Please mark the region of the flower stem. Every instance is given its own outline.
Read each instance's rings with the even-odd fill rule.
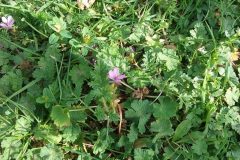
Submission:
[[[28,25],[34,30],[38,33],[45,37],[46,38],[48,38],[48,36],[37,29],[31,24],[25,20],[25,18],[20,19]]]
[[[124,82],[122,82],[120,83],[132,90],[134,91],[136,90]]]

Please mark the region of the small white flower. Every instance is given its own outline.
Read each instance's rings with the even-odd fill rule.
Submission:
[[[83,10],[85,9],[83,8],[89,9],[87,8],[91,7],[91,4],[92,6],[95,1],[96,0],[77,0],[77,3],[80,9]]]
[[[197,49],[200,53],[204,54],[208,53],[207,52],[204,46],[202,47],[201,47]]]

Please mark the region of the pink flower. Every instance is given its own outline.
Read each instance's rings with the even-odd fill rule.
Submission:
[[[12,29],[13,27],[14,22],[15,22],[12,16],[6,16],[8,17],[4,17],[0,18],[2,19],[2,23],[1,21],[0,26],[1,27],[8,30],[8,29]]]
[[[108,76],[108,78],[112,80],[114,83],[119,84],[120,84],[122,79],[123,79],[127,77],[123,74],[120,74],[119,72],[119,68],[115,67],[114,69],[109,71]]]

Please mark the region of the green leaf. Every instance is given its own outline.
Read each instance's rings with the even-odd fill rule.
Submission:
[[[85,122],[86,118],[87,120],[87,115],[84,110],[78,110],[80,111],[75,110],[77,111],[70,111],[69,113],[71,121],[80,122]]]
[[[56,44],[52,45],[48,46],[48,47],[45,53],[45,57],[56,61],[61,61],[61,55],[59,47],[59,44]]]
[[[239,160],[240,158],[240,147],[238,143],[236,146],[232,147],[230,151],[227,152],[227,157],[231,159],[229,160]]]
[[[145,70],[147,70],[151,71],[152,69],[157,70],[157,68],[162,67],[160,68],[165,68],[164,66],[166,66],[166,69],[169,71],[171,71],[177,69],[178,64],[180,63],[179,58],[176,53],[176,50],[172,49],[157,47],[154,48],[146,49],[146,53],[144,55],[143,64],[142,64],[145,68],[146,66]],[[147,68],[148,66],[150,68]],[[162,66],[159,66],[160,65]]]
[[[55,17],[53,17],[52,21],[49,21],[48,23],[49,27],[53,29],[54,31],[59,32],[66,29],[66,23],[63,19],[61,16],[61,18]]]
[[[78,96],[80,96],[82,91],[82,86],[85,80],[86,80],[91,77],[90,76],[91,69],[85,59],[81,57],[81,58],[78,59],[79,63],[79,65],[74,65],[71,70],[70,69],[69,75],[73,84],[75,85],[74,89],[74,93]]]
[[[69,114],[67,109],[65,107],[65,109],[61,106],[59,105],[54,106],[52,108],[51,115],[50,115],[52,119],[54,122],[54,124],[60,127],[64,127],[72,125],[71,124]]]
[[[10,93],[17,91],[21,89],[23,85],[23,79],[24,81],[22,74],[23,73],[19,70],[15,70],[13,73],[13,71],[9,72],[8,73],[3,75],[0,79],[0,93],[1,93],[5,94]]]
[[[192,120],[187,120],[189,119],[182,121],[177,127],[173,136],[173,140],[175,141],[181,138],[186,135],[189,131],[191,127],[192,122],[190,121]]]
[[[235,87],[228,88],[228,89],[225,95],[225,100],[229,106],[231,106],[235,105],[236,101],[237,103],[240,95],[240,92],[238,88],[234,86]]]
[[[67,39],[72,38],[72,36],[70,32],[66,30],[62,30],[60,33],[61,36],[65,38],[69,38]]]
[[[176,54],[176,51],[172,49],[166,49],[164,47],[161,54],[160,52],[159,59],[164,61],[167,63],[165,64],[168,70],[170,71],[176,69],[177,69],[177,67],[179,63],[179,59]]]
[[[152,107],[151,103],[147,100],[141,101],[143,100],[138,101],[136,100],[131,103],[131,108],[128,109],[125,114],[126,118],[132,119],[132,120],[138,124],[138,127],[139,131],[141,134],[145,132],[146,131],[145,126],[145,125],[149,119],[152,113]]]
[[[94,143],[93,152],[94,154],[103,153],[104,153],[107,148],[114,142],[113,138],[110,136],[109,131],[109,130],[105,128],[100,131],[97,131],[98,137],[97,141]]]
[[[138,132],[137,128],[136,128],[134,123],[132,123],[130,127],[130,131],[127,136],[130,142],[134,142],[138,137]]]
[[[100,101],[103,97],[106,101],[112,101],[113,97],[112,88],[109,84],[109,79],[107,78],[108,70],[108,69],[105,64],[103,64],[100,60],[95,66],[95,70],[91,72],[91,76],[92,80],[89,84],[92,88],[92,89],[88,95],[85,100],[89,102],[86,103],[90,103],[91,100],[93,100],[93,97],[96,101]]]
[[[78,156],[77,160],[92,160],[93,159],[90,153],[87,153],[83,152]]]
[[[33,134],[34,132],[34,137],[38,140],[44,140],[49,142],[50,143],[58,144],[62,139],[61,133],[60,135],[59,133],[55,127],[48,125],[38,125],[35,129],[34,127]]]
[[[64,129],[63,132],[63,138],[66,140],[64,141],[70,142],[74,142],[78,137],[81,131],[80,127],[76,125],[71,125],[73,126],[70,126]]]
[[[21,136],[27,135],[31,130],[31,126],[32,120],[28,117],[22,117],[16,120],[15,129],[14,135]]]
[[[154,152],[153,150],[149,149],[135,149],[134,152],[134,160],[153,160]]]
[[[204,26],[205,25],[201,22],[199,22],[195,24],[194,29],[195,30],[190,30],[190,32],[191,36],[195,39],[202,39],[206,38],[207,35],[205,34],[207,34],[206,29]]]
[[[37,103],[44,104],[49,104],[56,103],[57,101],[55,97],[53,92],[50,87],[48,88],[44,88],[43,90],[43,94],[42,96],[37,98],[36,101]],[[48,105],[45,106],[48,108]]]
[[[54,60],[48,57],[41,57],[39,61],[38,62],[38,69],[36,69],[33,73],[33,77],[37,79],[43,79],[47,81],[48,82],[52,82],[55,78],[56,69],[55,62]]]
[[[163,153],[164,160],[167,160],[178,159],[179,156],[175,149],[170,146],[166,147],[164,149],[164,155]]]
[[[28,149],[26,154],[25,154],[27,159],[25,160],[34,160],[32,159],[37,160],[41,160],[42,158],[40,156],[40,150],[37,148],[31,148],[33,149]]]
[[[4,160],[15,159],[17,159],[17,155],[18,156],[20,152],[22,147],[23,147],[21,141],[16,137],[3,137],[5,138],[1,141],[1,145],[2,151],[1,150],[2,155],[0,155],[0,158]]]
[[[55,34],[54,33],[50,35],[49,40],[49,44],[55,44],[59,39],[59,37]]]
[[[159,99],[160,103],[161,104],[154,104],[153,109],[154,107],[153,112],[153,116],[156,118],[165,118],[167,119],[175,116],[178,108],[178,103],[177,103],[171,99],[167,97],[162,97]]]
[[[43,159],[54,160],[62,160],[64,159],[64,155],[61,149],[59,149],[61,148],[55,145],[49,144],[48,145],[41,148],[40,155]]]
[[[138,138],[134,143],[134,148],[138,148],[149,147],[151,146],[153,142],[152,138]]]
[[[136,23],[133,28],[132,31],[133,29],[133,34],[132,32],[128,38],[132,43],[139,42],[145,38],[145,36],[151,34],[152,30],[150,27],[150,25],[145,25],[141,23]]]
[[[0,66],[4,66],[3,65],[8,63],[11,56],[12,55],[8,53],[1,50],[0,51]]]
[[[149,85],[150,81],[152,77],[147,73],[143,70],[133,70],[129,71],[129,72],[127,76],[128,78],[128,82],[134,86],[135,87],[142,88],[148,85]]]
[[[168,119],[158,119],[158,120],[151,123],[151,131],[154,132],[158,132],[158,136],[162,137],[165,136],[171,135],[173,132],[171,121]]]
[[[97,118],[99,122],[100,121],[103,121],[107,119],[107,116],[105,112],[104,111],[103,107],[102,106],[98,106],[95,111],[94,114]]]
[[[203,140],[198,140],[193,144],[192,148],[194,153],[198,154],[199,155],[203,155],[201,154],[207,153],[208,147],[207,143]]]

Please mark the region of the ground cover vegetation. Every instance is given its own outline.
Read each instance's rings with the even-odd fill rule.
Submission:
[[[240,0],[234,0],[76,0],[0,0],[0,150],[0,160],[16,159],[21,160],[63,160],[67,159],[86,160],[94,159],[105,160],[159,160],[240,160],[240,149],[239,136],[240,132],[239,83],[240,69],[239,65],[240,29]]]

